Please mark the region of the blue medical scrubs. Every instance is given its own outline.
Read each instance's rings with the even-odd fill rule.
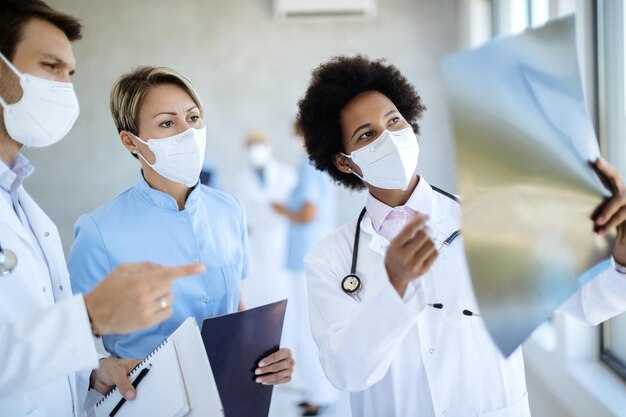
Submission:
[[[249,266],[248,241],[244,211],[238,200],[224,192],[199,184],[191,191],[183,211],[179,211],[176,201],[169,195],[151,188],[140,173],[136,184],[94,211],[81,216],[75,226],[75,241],[69,257],[68,264],[73,290],[77,293],[88,293],[107,275],[121,263],[136,262],[151,262],[175,266],[201,261],[207,268],[203,274],[177,280],[173,282],[174,311],[172,316],[163,322],[150,328],[123,335],[107,335],[102,338],[107,351],[119,357],[143,358],[168,336],[188,317],[194,316],[200,326],[204,318],[237,311],[239,298],[240,280],[247,276]]]
[[[293,271],[300,272],[304,271],[303,259],[308,253],[320,240],[335,230],[336,214],[336,188],[331,179],[326,173],[316,170],[306,157],[301,163],[298,169],[298,181],[289,198],[288,207],[291,211],[300,211],[307,202],[316,206],[316,217],[312,222],[304,223],[290,222],[288,232],[287,268]]]

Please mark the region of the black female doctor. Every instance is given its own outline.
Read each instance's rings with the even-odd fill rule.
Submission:
[[[360,217],[341,227],[319,244],[305,259],[308,282],[312,333],[319,347],[322,365],[329,379],[337,388],[350,391],[353,417],[396,416],[530,416],[521,348],[504,360],[493,344],[481,320],[471,285],[460,237],[460,207],[454,196],[427,183],[424,177],[415,174],[419,153],[417,122],[425,109],[417,92],[397,68],[384,62],[357,56],[335,58],[315,69],[304,98],[299,103],[299,122],[304,132],[307,152],[317,168],[330,174],[336,181],[349,188],[369,190],[365,208]],[[616,270],[616,264],[626,264],[626,240],[623,233],[626,208],[623,183],[614,170],[603,161],[596,161],[596,168],[610,178],[617,192],[595,220],[599,234],[618,226],[619,237],[614,250],[612,267],[603,272],[572,298],[563,309],[581,320],[596,324],[626,310],[626,276]],[[355,248],[359,255],[353,263]]]

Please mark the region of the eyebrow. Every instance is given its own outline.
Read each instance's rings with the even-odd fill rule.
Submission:
[[[159,112],[152,117],[154,118],[158,117],[157,116],[165,114],[168,115],[176,116],[178,114],[175,112]],[[195,109],[198,109],[198,107],[199,106],[195,105],[186,110],[186,114],[187,113]]]
[[[350,139],[353,139],[354,137],[357,133],[359,131],[372,125],[370,124],[372,123],[367,123],[360,126],[356,129],[354,131]],[[391,110],[386,113],[385,113],[383,117],[387,117],[392,114],[394,113],[398,113],[398,110],[394,110],[396,109],[392,110]]]

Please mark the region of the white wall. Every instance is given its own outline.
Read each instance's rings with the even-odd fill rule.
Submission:
[[[57,224],[67,252],[72,241],[72,226],[79,215],[94,208],[135,182],[139,165],[120,145],[108,108],[108,96],[113,80],[136,65],[149,64],[171,66],[190,78],[199,91],[207,111],[206,121],[209,139],[207,154],[218,163],[226,187],[245,161],[242,152],[243,135],[250,129],[264,129],[274,137],[279,158],[295,163],[288,143],[297,101],[303,94],[313,68],[333,55],[363,53],[376,57],[385,57],[398,66],[416,86],[428,108],[422,123],[420,170],[431,183],[454,190],[455,175],[451,136],[446,120],[439,66],[440,59],[457,46],[456,5],[453,0],[380,0],[378,18],[372,21],[301,23],[273,21],[270,0],[183,0],[179,2],[160,0],[49,0],[50,5],[79,17],[86,27],[85,38],[73,45],[78,64],[74,81],[81,105],[81,114],[73,130],[62,142],[48,149],[29,150],[25,152],[38,169],[25,186]],[[341,192],[339,217],[342,222],[356,215],[364,197]]]

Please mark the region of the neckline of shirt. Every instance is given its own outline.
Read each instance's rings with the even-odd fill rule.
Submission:
[[[153,206],[167,211],[180,212],[177,201],[170,195],[164,192],[152,188],[148,182],[144,178],[142,170],[140,170],[138,176],[137,182],[134,187],[138,192],[147,202]],[[185,211],[189,208],[195,205],[199,197],[199,183],[196,183],[186,200],[185,205],[182,211]]]
[[[379,232],[382,225],[392,212],[399,210],[405,211],[407,209],[430,217],[432,212],[432,189],[424,178],[420,176],[417,186],[405,204],[401,206],[391,207],[375,198],[370,192],[366,201],[366,209],[371,220],[374,231]]]

